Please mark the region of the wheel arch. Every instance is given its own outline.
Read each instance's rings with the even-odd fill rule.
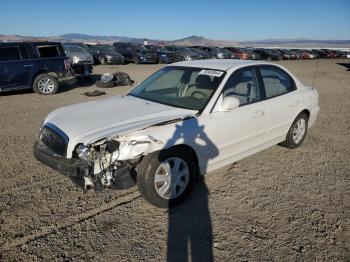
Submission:
[[[52,76],[56,78],[57,81],[58,79],[58,75],[54,72],[50,72],[47,70],[40,70],[34,73],[36,74],[33,74],[32,81],[32,87],[33,85],[35,80],[39,75],[44,74],[50,74],[48,75]]]
[[[183,150],[190,154],[192,158],[195,163],[196,170],[195,171],[196,175],[196,179],[199,179],[201,176],[199,164],[199,161],[197,153],[192,147],[186,144],[177,144],[179,145],[175,145],[167,149],[169,149],[170,150],[175,148]]]
[[[305,113],[307,116],[309,120],[310,116],[310,111],[307,109],[305,109],[301,111],[297,116],[301,114],[301,113]]]

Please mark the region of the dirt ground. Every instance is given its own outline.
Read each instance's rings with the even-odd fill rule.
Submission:
[[[33,157],[32,148],[41,120],[51,111],[62,106],[124,93],[131,87],[106,89],[107,95],[99,98],[90,98],[82,95],[86,90],[93,91],[95,86],[78,87],[65,84],[61,93],[53,96],[40,96],[31,92],[0,94],[0,177],[0,261],[162,261],[182,261],[188,258],[194,261],[207,261],[212,257],[218,261],[350,261],[350,69],[338,63],[350,63],[345,60],[320,60],[315,85],[320,94],[321,111],[315,126],[310,129],[302,147],[294,151],[276,146],[243,160],[236,164],[209,174],[204,183],[198,184],[190,198],[181,205],[169,211],[150,206],[139,195],[136,188],[114,191],[108,190],[98,194],[93,191],[84,193],[67,178],[39,163]],[[139,82],[162,65],[130,65],[94,67],[95,74],[119,70],[129,73],[133,79]],[[303,82],[311,86],[317,61],[282,61],[282,63]]]

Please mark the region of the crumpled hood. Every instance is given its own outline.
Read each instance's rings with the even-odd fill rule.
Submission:
[[[178,108],[173,107],[145,100],[135,97],[127,95],[128,96],[117,96],[105,99],[77,104],[60,108],[49,114],[45,120],[44,124],[51,123],[60,129],[69,137],[68,154],[76,144],[81,143],[87,144],[106,137],[129,133],[162,122],[194,115],[197,111]]]

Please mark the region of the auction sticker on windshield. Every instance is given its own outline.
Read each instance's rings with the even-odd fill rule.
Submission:
[[[223,71],[213,70],[206,69],[202,69],[199,73],[199,75],[205,75],[217,77],[221,77],[224,72]]]

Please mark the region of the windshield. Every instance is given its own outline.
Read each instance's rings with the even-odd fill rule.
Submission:
[[[225,74],[224,71],[208,69],[188,67],[182,67],[168,66],[156,72],[140,84],[128,94],[130,95],[155,102],[181,108],[202,111],[211,97],[220,84]]]
[[[86,50],[79,46],[73,45],[64,45],[64,48],[71,52],[84,52],[85,54]]]
[[[109,46],[98,46],[100,47],[96,47],[103,52],[110,53],[116,53],[115,49],[113,47]]]
[[[227,55],[231,55],[232,53],[229,51],[225,49],[220,48],[220,51]]]
[[[183,53],[193,53],[191,50],[185,47],[177,47],[178,50]]]
[[[142,45],[132,45],[133,50],[137,51],[148,52],[148,49],[146,48]]]
[[[165,47],[161,46],[162,47],[157,47],[157,51],[162,52],[169,52]]]

